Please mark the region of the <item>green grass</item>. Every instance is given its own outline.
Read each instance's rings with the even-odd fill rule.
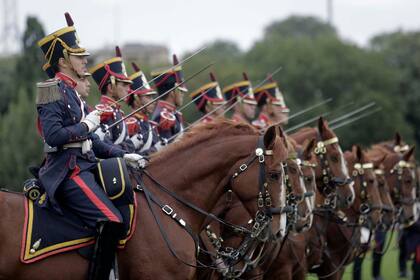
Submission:
[[[396,238],[397,234],[394,234],[394,239],[391,244],[389,249],[383,257],[381,267],[381,275],[384,280],[392,280],[401,279],[398,276],[398,249],[396,245]],[[372,258],[370,253],[368,253],[364,260],[363,264],[362,273],[362,279],[365,280],[373,279],[371,274],[372,268]],[[342,280],[352,280],[352,274],[353,266],[352,264],[347,267]],[[307,279],[310,280],[317,279],[316,275],[308,275]],[[407,270],[410,276],[411,270],[411,263],[407,263]],[[403,279],[408,279],[407,277]]]

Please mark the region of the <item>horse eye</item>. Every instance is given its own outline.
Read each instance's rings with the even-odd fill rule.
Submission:
[[[374,184],[375,180],[373,179],[369,179],[368,182],[370,184]]]
[[[270,173],[270,178],[277,181],[281,178],[280,177],[278,173]]]
[[[296,174],[297,170],[293,167],[289,167],[289,170],[292,174]]]
[[[339,161],[337,156],[331,156],[331,160],[335,163],[339,163],[337,162]]]
[[[305,176],[304,179],[306,182],[312,182],[313,180],[314,179],[310,176]]]
[[[412,181],[411,179],[406,179],[405,182],[407,185],[411,185]]]

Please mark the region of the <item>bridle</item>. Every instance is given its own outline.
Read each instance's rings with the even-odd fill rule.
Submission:
[[[322,184],[321,191],[325,198],[324,202],[323,207],[332,209],[336,208],[337,197],[337,193],[336,191],[337,187],[344,186],[352,182],[352,178],[340,178],[333,175],[331,171],[329,162],[326,155],[327,153],[327,146],[338,143],[339,142],[338,137],[334,137],[324,141],[320,140],[318,141],[314,151],[319,160],[322,174]]]
[[[255,162],[259,164],[259,169],[258,182],[259,188],[257,202],[258,210],[255,216],[251,230],[239,225],[232,224],[198,207],[192,203],[186,200],[164,186],[145,169],[132,173],[137,183],[135,190],[144,194],[146,199],[147,204],[166,244],[172,255],[185,265],[193,267],[202,267],[214,269],[218,269],[217,266],[198,264],[191,264],[181,259],[175,251],[161,222],[152,204],[156,204],[160,208],[163,213],[171,218],[189,234],[194,239],[197,254],[201,251],[213,256],[213,253],[204,250],[199,246],[200,242],[197,234],[193,232],[192,228],[185,219],[183,219],[173,206],[166,204],[149,191],[149,187],[144,184],[143,176],[147,177],[158,189],[169,195],[181,204],[219,223],[232,229],[236,232],[240,232],[246,234],[245,242],[235,251],[227,254],[217,251],[216,255],[227,257],[230,263],[237,263],[243,258],[249,249],[248,245],[252,242],[257,241],[266,241],[268,237],[261,237],[262,233],[268,229],[271,224],[273,214],[282,214],[290,211],[290,207],[272,207],[272,202],[270,193],[268,189],[268,184],[266,176],[266,171],[265,156],[273,156],[273,151],[264,149],[264,136],[260,135],[257,142],[257,147],[246,162],[240,165],[230,178],[226,188],[228,192],[232,192],[232,187],[236,178],[247,171],[250,166]]]
[[[354,179],[359,181],[360,187],[360,200],[361,200],[357,214],[358,216],[357,226],[363,226],[371,228],[369,214],[374,210],[383,210],[383,206],[374,204],[370,200],[368,194],[368,189],[367,191],[368,184],[364,177],[366,170],[374,171],[374,164],[369,162],[370,163],[361,163],[359,162],[354,164],[353,169],[352,175]]]
[[[417,199],[413,198],[406,198],[402,197],[403,174],[404,170],[405,169],[409,169],[407,170],[411,172],[415,169],[415,165],[409,162],[403,160],[399,160],[390,171],[390,175],[396,175],[397,180],[396,181],[396,185],[391,194],[394,202],[397,209],[399,209],[399,213],[401,216],[402,212],[400,209],[405,205],[406,206],[413,206]],[[412,179],[415,180],[415,178]]]

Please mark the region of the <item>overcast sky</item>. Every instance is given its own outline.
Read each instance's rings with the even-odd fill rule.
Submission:
[[[47,34],[65,26],[64,12],[70,12],[75,22],[82,44],[92,50],[107,44],[134,42],[148,42],[165,44],[174,52],[179,53],[199,47],[204,43],[217,39],[229,39],[237,42],[244,50],[261,37],[264,27],[275,20],[280,20],[292,15],[314,15],[326,20],[327,8],[327,0],[171,0],[18,0],[19,28],[22,29],[27,15],[36,15],[43,24]],[[362,45],[366,43],[371,36],[380,32],[395,30],[399,28],[406,30],[420,29],[420,0],[333,0],[333,22],[342,37]]]

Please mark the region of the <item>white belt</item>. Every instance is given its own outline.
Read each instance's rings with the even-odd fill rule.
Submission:
[[[82,149],[82,153],[85,154],[91,150],[92,148],[92,141],[89,139],[79,142],[75,142],[66,144],[63,145],[63,149],[74,148],[80,148]]]

